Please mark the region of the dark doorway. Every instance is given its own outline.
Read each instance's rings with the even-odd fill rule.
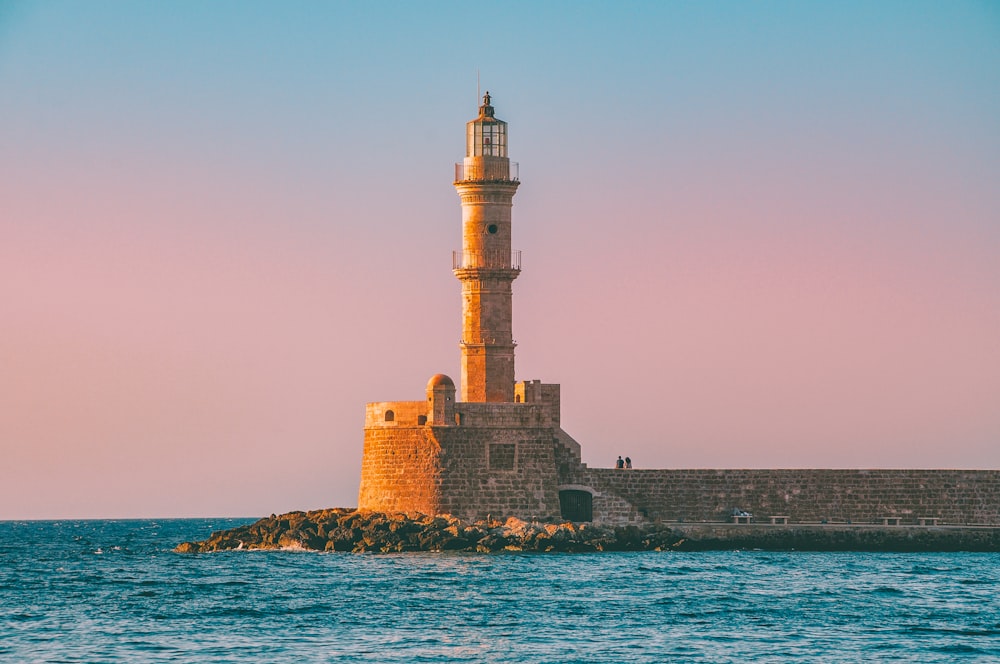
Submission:
[[[581,522],[588,522],[593,520],[592,495],[590,492],[582,490],[561,490],[559,494],[561,514],[562,518],[570,521]]]

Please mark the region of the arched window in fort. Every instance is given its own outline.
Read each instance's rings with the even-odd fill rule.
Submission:
[[[521,398],[520,394],[516,394],[515,397],[515,403],[519,403],[521,402]]]
[[[386,410],[384,416],[384,421],[387,422],[393,422],[394,420],[395,415],[393,410]]]
[[[590,492],[583,490],[574,490],[569,489],[559,491],[559,495],[561,516],[565,520],[577,522],[593,520],[592,495]]]
[[[425,415],[418,415],[417,422],[418,425],[425,425],[427,422],[427,416]]]

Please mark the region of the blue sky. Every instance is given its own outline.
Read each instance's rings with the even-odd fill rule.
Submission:
[[[563,384],[563,424],[583,445],[585,461],[599,467],[626,453],[643,467],[999,467],[1000,449],[1000,111],[1000,8],[991,2],[539,3],[166,3],[6,2],[0,8],[0,338],[0,444],[8,461],[0,471],[0,518],[248,514],[355,503],[365,401],[421,398],[426,378],[440,371],[458,377],[459,286],[450,272],[450,251],[460,246],[460,208],[451,184],[452,166],[464,153],[464,123],[477,112],[477,75],[510,128],[510,153],[523,179],[513,207],[514,247],[523,250],[524,271],[514,286],[518,377]],[[41,484],[66,488],[38,499]]]

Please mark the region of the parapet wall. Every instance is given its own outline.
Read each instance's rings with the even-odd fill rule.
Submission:
[[[376,402],[366,404],[366,410],[365,427],[400,427],[413,426],[426,423],[429,410],[428,402],[421,401],[395,401],[393,402]]]
[[[752,513],[757,521],[768,522],[770,516],[787,516],[791,523],[881,523],[884,518],[899,518],[901,523],[917,523],[920,518],[938,519],[939,524],[1000,525],[1000,471],[989,470],[682,470],[600,469],[581,467],[560,478],[560,484],[586,486],[594,491],[594,520],[617,522],[644,519],[693,522],[730,520],[734,509]],[[622,510],[622,498],[634,510]]]

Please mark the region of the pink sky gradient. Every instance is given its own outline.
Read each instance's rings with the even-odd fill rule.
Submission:
[[[1000,12],[990,3],[627,5],[574,8],[514,3],[499,16],[488,50],[468,27],[495,15],[459,4],[434,7],[308,4],[289,10],[266,4],[92,5],[12,4],[0,10],[0,480],[0,519],[244,515],[356,504],[365,401],[420,398],[429,375],[459,375],[460,289],[450,270],[450,252],[460,246],[461,208],[451,184],[452,164],[463,156],[464,123],[476,113],[476,67],[510,130],[510,154],[522,167],[512,224],[525,269],[513,288],[518,378],[562,383],[564,427],[583,444],[584,462],[601,467],[628,453],[639,467],[813,467],[1000,468]]]

